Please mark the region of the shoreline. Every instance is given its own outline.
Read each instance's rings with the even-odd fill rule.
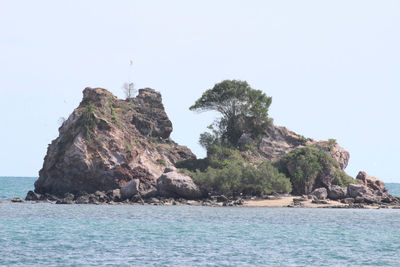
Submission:
[[[139,201],[124,201],[116,202],[112,201],[108,202],[102,202],[84,203],[52,201],[47,199],[41,200],[27,201],[17,197],[0,200],[0,204],[10,203],[31,204],[39,204],[74,205],[135,205],[158,206],[197,206],[220,207],[240,207],[285,208],[315,208],[358,209],[400,209],[400,205],[394,205],[390,203],[376,203],[372,204],[360,203],[354,203],[348,204],[333,200],[328,199],[316,201],[311,199],[307,199],[297,196],[281,196],[268,199],[240,199],[236,200],[222,199],[213,199],[191,200],[167,198],[154,198],[142,199]]]

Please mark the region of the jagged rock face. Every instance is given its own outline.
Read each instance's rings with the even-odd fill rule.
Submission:
[[[362,171],[357,175],[356,180],[359,184],[349,184],[347,188],[347,196],[355,199],[355,202],[366,203],[370,204],[371,203],[378,203],[382,202],[391,203],[398,203],[399,199],[395,197],[390,195],[383,182],[377,178],[369,175],[366,172]]]
[[[165,167],[172,166],[178,161],[196,158],[188,148],[178,145],[169,138],[172,128],[172,124],[165,113],[160,93],[148,88],[139,90],[138,97],[125,100],[120,100],[105,89],[97,88],[86,88],[83,92],[83,100],[59,129],[59,137],[50,144],[42,168],[39,173],[39,178],[35,183],[35,192],[62,195],[67,192],[76,193],[82,191],[89,193],[97,191],[106,191],[120,188],[133,180],[138,181],[138,190],[145,195],[152,195],[156,190],[156,179],[162,174]]]
[[[274,160],[279,159],[286,154],[296,149],[301,147],[314,145],[323,150],[327,151],[339,164],[340,169],[343,170],[347,167],[350,158],[350,154],[345,149],[340,146],[335,142],[323,141],[316,141],[310,138],[306,138],[291,131],[284,127],[281,127],[272,125],[267,128],[265,136],[261,140],[258,145],[258,150],[261,155],[266,158],[270,160]]]
[[[134,105],[134,109],[136,113],[132,118],[132,122],[140,132],[142,135],[156,137],[160,137],[165,139],[169,137],[172,130],[172,124],[164,110],[161,100],[161,95],[157,92],[153,90],[149,89],[139,89],[139,95],[135,98],[130,99]]]
[[[384,182],[375,177],[369,175],[364,171],[360,171],[357,176],[356,179],[359,183],[359,184],[363,185],[376,194],[381,196],[387,194],[388,191],[386,187],[385,186]]]

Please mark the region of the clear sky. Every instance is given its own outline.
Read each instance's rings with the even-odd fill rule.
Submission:
[[[212,122],[216,115],[211,113],[193,113],[187,109],[204,91],[223,79],[236,79],[247,80],[253,88],[260,89],[273,97],[270,113],[276,125],[282,125],[298,133],[318,140],[334,138],[351,153],[351,157],[347,172],[354,177],[361,169],[388,182],[400,182],[396,167],[399,162],[400,68],[400,1],[350,1],[296,1],[136,1],[35,1],[1,0],[0,8],[0,176],[37,176],[49,143],[57,137],[60,117],[67,117],[80,102],[83,89],[88,86],[105,88],[123,98],[121,86],[128,81],[134,81],[137,88],[150,87],[161,92],[167,112],[174,125],[173,139],[180,144],[187,145],[201,158],[206,154],[198,144],[199,134]],[[128,65],[131,58],[134,62],[133,68]]]

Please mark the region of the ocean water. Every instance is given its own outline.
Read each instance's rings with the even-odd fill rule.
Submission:
[[[34,178],[0,178],[0,195],[3,199],[0,208],[0,266],[210,266],[400,266],[400,210],[314,209],[219,207],[170,206],[111,205],[64,205],[24,203],[12,203],[4,199],[14,196],[24,196],[27,190],[32,189]]]

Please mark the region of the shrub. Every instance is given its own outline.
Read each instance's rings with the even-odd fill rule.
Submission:
[[[231,196],[235,196],[240,194],[251,195],[256,195],[260,196],[270,194],[274,192],[283,193],[288,193],[292,190],[290,180],[283,174],[278,171],[271,163],[265,162],[257,166],[250,165],[246,165],[241,161],[230,161],[220,168],[209,167],[203,172],[198,170],[192,174],[193,180],[203,189],[209,192]]]
[[[328,144],[329,150],[332,150],[333,148],[337,143],[336,139],[335,139],[332,138],[328,140]]]
[[[116,115],[114,107],[111,101],[108,102],[111,113],[111,118],[113,122],[118,122],[118,119]]]
[[[301,194],[310,194],[316,182],[321,183],[318,179],[322,179],[331,174],[334,178],[331,184],[337,184],[343,186],[353,181],[352,178],[345,174],[344,171],[340,170],[338,164],[329,153],[317,148],[313,146],[309,146],[294,150],[283,157],[278,164],[279,165],[279,169],[289,177],[292,183],[294,193]]]
[[[337,185],[343,187],[347,187],[349,184],[354,183],[358,183],[352,177],[348,175],[343,171],[339,169],[335,169],[333,172],[334,179],[332,182],[332,184]]]
[[[240,153],[240,151],[234,148],[220,145],[212,145],[207,152],[207,157],[209,165],[210,166],[214,168],[222,168],[228,165],[233,162],[243,163],[244,161],[242,156]]]
[[[248,195],[267,195],[275,192],[280,193],[288,193],[292,191],[291,183],[289,179],[269,162],[265,161],[260,164],[256,167],[249,165],[243,169],[243,178],[242,185],[244,193]]]
[[[132,150],[132,148],[130,144],[127,144],[126,146],[126,150],[129,154]]]
[[[84,127],[85,135],[86,140],[89,141],[96,125],[96,122],[94,114],[94,108],[93,104],[89,102],[85,109],[83,110],[81,118],[83,127]]]
[[[157,159],[156,162],[161,165],[166,166],[167,166],[166,160],[164,159]]]

